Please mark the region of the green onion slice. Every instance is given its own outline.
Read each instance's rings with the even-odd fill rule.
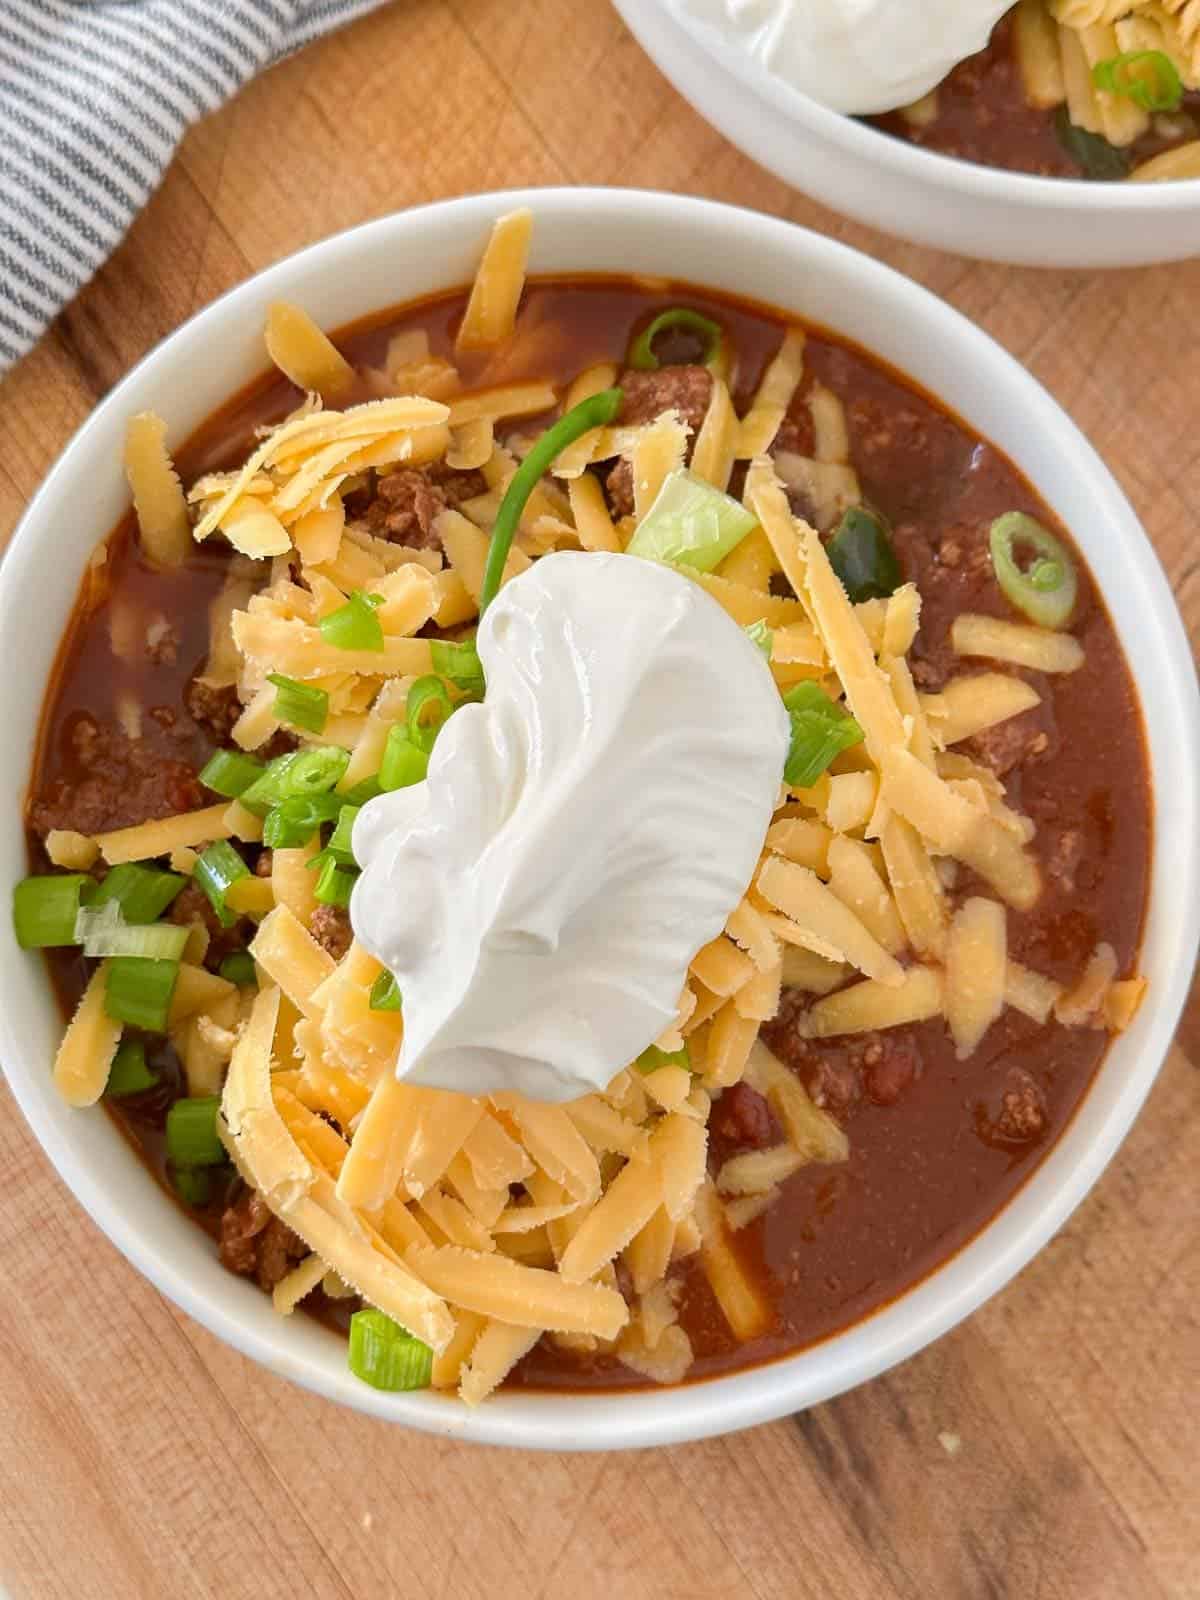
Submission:
[[[791,722],[790,746],[784,772],[785,782],[798,789],[812,786],[838,754],[861,743],[864,736],[861,727],[844,709],[829,699],[816,683],[802,681],[782,696]]]
[[[673,307],[659,314],[631,343],[626,360],[627,366],[642,371],[658,370],[661,364],[653,348],[658,335],[669,330],[684,329],[700,336],[704,341],[704,364],[712,370],[719,363],[723,344],[723,331],[718,323],[696,311],[683,307]]]
[[[126,924],[153,923],[168,909],[188,881],[182,875],[137,863],[122,863],[112,867],[89,902],[96,907],[115,901]]]
[[[193,870],[193,878],[207,896],[222,926],[231,927],[237,919],[235,915],[226,909],[226,897],[229,887],[241,878],[249,876],[249,868],[234,847],[226,840],[218,840],[205,849],[198,859]]]
[[[139,957],[115,957],[107,965],[105,1011],[110,1017],[152,1033],[165,1033],[171,1001],[179,971],[179,961]]]
[[[760,620],[745,627],[744,631],[761,652],[769,663],[773,648],[773,633],[764,620]]]
[[[369,1008],[378,1011],[399,1011],[402,1007],[402,997],[396,980],[392,972],[384,971],[375,979],[370,993]]]
[[[637,1059],[635,1063],[637,1070],[644,1074],[649,1074],[663,1067],[676,1065],[681,1066],[690,1072],[692,1068],[689,1049],[686,1043],[681,1050],[673,1052],[665,1052],[655,1045],[649,1046]]]
[[[1034,623],[1052,629],[1061,629],[1069,622],[1077,599],[1078,579],[1075,561],[1063,543],[1034,518],[1024,513],[1009,512],[996,519],[990,530],[991,558],[999,585],[1012,604]],[[1033,559],[1023,566],[1019,558],[1024,551],[1032,552]]]
[[[226,956],[220,963],[218,970],[221,977],[239,987],[257,986],[257,972],[254,960],[248,950],[237,950]]]
[[[561,452],[587,432],[610,423],[615,418],[624,397],[620,388],[612,388],[593,395],[568,411],[536,441],[511,479],[503,497],[492,532],[481,591],[479,613],[481,617],[498,592],[514,536],[528,497]]]
[[[408,1391],[427,1387],[432,1379],[433,1350],[379,1310],[367,1307],[351,1317],[347,1364],[354,1375],[377,1389],[392,1392]]]
[[[240,751],[218,750],[211,757],[199,774],[200,782],[216,793],[228,798],[237,798],[265,772],[265,763]]]
[[[1060,143],[1082,170],[1085,178],[1100,181],[1121,180],[1128,176],[1133,161],[1129,151],[1117,147],[1098,134],[1094,134],[1071,122],[1067,106],[1063,104],[1055,114],[1055,128]]]
[[[445,685],[439,676],[427,675],[417,680],[409,690],[406,699],[407,736],[411,744],[426,754],[431,752],[441,727],[453,712],[454,707]]]
[[[483,697],[485,686],[484,673],[474,640],[458,641],[430,640],[433,670],[440,676],[446,679],[467,696],[478,699]]]
[[[852,507],[847,510],[827,546],[827,555],[850,600],[856,604],[869,599],[889,597],[902,583],[902,573],[890,539],[890,530],[883,517],[862,507]]]
[[[363,780],[340,794],[340,798],[344,803],[359,806],[365,805],[368,801],[377,797],[382,791],[382,787],[377,776]]]
[[[283,800],[269,811],[264,821],[263,843],[270,848],[298,848],[308,843],[321,826],[336,820],[344,804],[343,797],[332,793],[300,795]]]
[[[181,1098],[173,1103],[167,1113],[165,1129],[167,1158],[178,1168],[208,1167],[222,1164],[228,1158],[217,1134],[216,1120],[221,1101],[219,1096],[211,1096]]]
[[[172,1183],[180,1197],[187,1205],[197,1208],[207,1205],[211,1197],[211,1177],[209,1169],[202,1167],[185,1167],[171,1170]]]
[[[105,1092],[111,1098],[121,1098],[144,1092],[155,1087],[158,1080],[147,1064],[144,1042],[140,1039],[122,1038],[111,1064]]]
[[[115,901],[109,901],[100,906],[81,908],[76,925],[76,942],[83,947],[83,954],[90,958],[131,956],[177,961],[181,959],[189,936],[189,928],[167,923],[129,924],[124,921],[120,905]]]
[[[340,810],[336,824],[326,847],[329,852],[340,865],[351,866],[356,864],[353,852],[352,839],[354,825],[361,808],[349,805],[343,805]]]
[[[77,944],[76,926],[84,899],[97,885],[87,874],[45,874],[27,877],[15,885],[13,896],[13,922],[18,944],[25,949],[61,947]]]
[[[287,765],[282,769],[279,780],[279,793],[282,801],[293,797],[325,794],[332,790],[341,779],[349,764],[349,752],[333,745],[293,753],[287,760]]]
[[[429,757],[427,753],[415,746],[401,727],[393,726],[389,731],[378,779],[381,791],[388,792],[423,781],[426,777]]]
[[[349,651],[381,652],[384,647],[384,633],[375,609],[384,602],[381,596],[355,591],[350,596],[346,604],[321,619],[318,625],[324,640],[334,647]]]
[[[1173,112],[1179,109],[1183,98],[1183,82],[1176,65],[1167,54],[1159,50],[1128,51],[1096,63],[1092,70],[1092,81],[1098,89],[1127,98],[1148,112]]]
[[[276,687],[277,693],[273,708],[275,717],[281,722],[317,734],[324,730],[329,714],[329,697],[326,691],[275,672],[266,680]]]
[[[357,870],[341,866],[331,855],[322,863],[314,891],[315,897],[320,903],[344,909],[349,906],[352,890],[358,875]]]
[[[646,515],[641,520],[627,548],[627,553],[647,559],[683,565],[710,573],[757,525],[757,519],[743,505],[683,467],[668,474]]]

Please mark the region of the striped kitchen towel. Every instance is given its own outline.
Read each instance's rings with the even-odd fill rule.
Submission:
[[[259,71],[343,23],[374,9],[384,0],[0,0],[0,373],[30,348],[54,316],[104,263],[156,187],[187,127],[222,104]]]

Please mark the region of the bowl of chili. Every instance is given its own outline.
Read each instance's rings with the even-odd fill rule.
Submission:
[[[30,505],[0,573],[0,628],[24,671],[2,683],[7,781],[15,816],[27,808],[28,754],[40,739],[42,685],[53,684],[67,720],[80,713],[62,686],[96,681],[95,657],[58,646],[108,561],[129,561],[131,547],[99,544],[128,508],[120,464],[129,417],[161,409],[185,436],[238,395],[242,423],[262,389],[264,316],[280,300],[299,302],[354,355],[375,329],[453,311],[495,217],[527,204],[538,218],[526,294],[545,324],[569,310],[587,351],[614,316],[624,345],[675,301],[686,302],[703,359],[714,357],[705,321],[730,329],[749,371],[762,372],[791,319],[803,318],[819,393],[839,395],[864,477],[889,504],[838,515],[825,547],[847,595],[868,608],[925,560],[940,568],[930,594],[956,569],[993,640],[1005,605],[1047,632],[1071,612],[1097,672],[1049,701],[1094,747],[1096,785],[1108,794],[1118,849],[1091,881],[1091,892],[1121,913],[1121,965],[1133,961],[1151,996],[1108,1047],[1088,1054],[1046,1140],[1021,1154],[1022,1097],[1000,1103],[973,1131],[1007,1172],[987,1216],[942,1217],[925,1269],[896,1277],[894,1295],[841,1306],[802,1340],[768,1337],[749,1361],[706,1349],[697,1312],[697,1382],[640,1389],[549,1357],[473,1411],[435,1393],[391,1392],[356,1379],[341,1343],[313,1318],[277,1318],[267,1297],[222,1269],[207,1234],[165,1198],[152,1161],[137,1163],[113,1120],[64,1105],[49,1077],[63,1023],[37,950],[20,950],[10,929],[0,1019],[0,1058],[17,1101],[51,1161],[92,1218],[145,1275],[191,1315],[253,1359],[331,1399],[394,1421],[467,1439],[526,1447],[601,1449],[681,1442],[779,1417],[862,1382],[921,1349],[995,1293],[1049,1240],[1104,1170],[1154,1082],[1182,1007],[1200,934],[1200,713],[1187,638],[1156,556],[1114,479],[1063,412],[1023,369],[964,318],[909,281],[843,246],[765,216],[675,196],[612,190],[549,190],[462,199],[383,218],[302,251],[232,291],[153,351],[87,420]],[[162,1134],[189,1177],[184,1203],[204,1209],[204,1165],[213,1157],[211,1108],[195,1095]],[[826,761],[855,745],[838,711],[806,690],[784,696],[797,726],[828,742]],[[964,494],[984,528],[989,564],[965,574],[950,533]],[[857,1063],[868,1127],[895,1113],[895,1084],[866,1056]],[[251,872],[232,849],[208,860],[205,893],[216,911]],[[166,1001],[139,982],[119,1002],[132,1026],[152,1029]],[[934,1208],[914,1173],[896,1169],[886,1207]],[[329,755],[307,760],[297,801],[311,808],[327,787]],[[129,1049],[113,1065],[121,1092],[145,1091],[146,1057]],[[41,895],[25,912],[22,945],[56,942],[38,933],[59,909]],[[8,883],[27,880],[26,837],[14,826],[3,845]],[[212,784],[262,783],[232,753],[205,769]],[[350,1350],[396,1364],[374,1321],[352,1333]],[[940,520],[935,562],[913,519]],[[833,1023],[819,1065],[846,1065]],[[332,829],[326,864],[339,871],[334,814],[305,816]],[[120,893],[158,898],[165,886],[139,877]],[[837,1073],[811,1091],[824,1106],[837,1107]],[[294,819],[281,803],[269,813],[283,840]],[[854,1270],[848,1235],[827,1260]],[[104,936],[104,907],[90,902],[85,919]],[[376,619],[367,605],[344,625],[369,630]],[[1074,889],[1061,883],[1056,904],[1069,920]],[[400,300],[414,309],[389,323],[380,310]],[[867,1185],[846,1203],[862,1225]],[[1103,751],[1096,728],[1121,722]]]

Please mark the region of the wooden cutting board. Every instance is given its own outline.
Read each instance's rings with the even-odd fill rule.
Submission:
[[[344,1413],[254,1368],[169,1305],[118,1256],[64,1191],[0,1089],[0,1583],[15,1600],[300,1600],[477,1600],[1195,1600],[1200,1594],[1200,1183],[1200,1003],[1196,1004],[1134,1134],[1086,1204],[1020,1280],[939,1345],[855,1394],[747,1435],[648,1454],[597,1458],[489,1452],[412,1435]],[[621,183],[709,195],[805,222],[899,266],[975,318],[1033,371],[1078,420],[1125,484],[1170,574],[1194,639],[1200,634],[1200,263],[1115,274],[1019,271],[930,254],[841,221],[755,168],[699,120],[669,88],[601,0],[404,0],[275,69],[188,137],[162,188],[114,259],[0,389],[0,535],[6,538],[50,463],[105,391],[155,343],[222,291],[299,246],[391,209],[463,192],[530,184]]]

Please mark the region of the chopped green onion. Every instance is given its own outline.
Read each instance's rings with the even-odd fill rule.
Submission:
[[[785,783],[797,788],[811,787],[839,753],[861,743],[864,736],[861,727],[844,709],[829,699],[817,684],[806,681],[794,686],[782,697],[791,722],[791,741],[784,772]]]
[[[325,642],[337,648],[349,651],[381,652],[384,647],[384,633],[375,609],[383,602],[381,597],[356,591],[350,595],[347,604],[323,617],[318,625]]]
[[[1099,181],[1123,179],[1128,176],[1133,161],[1128,151],[1115,146],[1098,134],[1094,134],[1071,122],[1066,104],[1059,107],[1055,117],[1055,125],[1060,144],[1082,169],[1085,178]]]
[[[348,1353],[348,1365],[354,1375],[377,1389],[391,1392],[408,1391],[427,1387],[432,1379],[433,1350],[379,1310],[368,1307],[353,1314],[350,1325]]]
[[[205,848],[193,868],[193,878],[207,896],[222,926],[231,927],[237,919],[235,915],[226,909],[226,897],[228,890],[233,883],[249,875],[249,868],[233,846],[226,840],[219,840]]]
[[[667,1066],[681,1066],[690,1072],[692,1069],[689,1049],[686,1043],[680,1051],[666,1052],[655,1045],[649,1047],[636,1059],[635,1066],[642,1074],[648,1074]]]
[[[1183,82],[1175,63],[1161,49],[1126,52],[1096,63],[1092,70],[1092,81],[1098,89],[1127,98],[1147,112],[1173,112],[1179,109],[1183,98]]]
[[[426,777],[429,759],[428,754],[416,747],[401,727],[393,726],[389,731],[378,779],[381,790],[388,792],[423,781]]]
[[[307,797],[328,793],[341,780],[349,764],[349,752],[336,746],[325,746],[292,753],[287,759],[287,764],[281,771],[279,779],[279,796],[282,801],[297,796]]]
[[[18,944],[25,949],[71,946],[77,943],[75,930],[84,895],[95,888],[95,881],[85,874],[46,874],[27,877],[15,886],[13,894],[13,922]]]
[[[277,690],[273,709],[275,717],[281,722],[317,734],[324,730],[329,714],[329,697],[326,691],[275,672],[266,678]]]
[[[745,627],[746,634],[762,653],[768,662],[770,661],[773,648],[773,633],[764,620],[760,619],[756,622]]]
[[[345,791],[340,793],[340,797],[345,803],[355,805],[360,807],[378,796],[383,791],[378,777],[372,777],[363,780]]]
[[[850,600],[856,604],[872,598],[885,598],[891,595],[902,582],[901,569],[890,540],[890,530],[884,518],[862,507],[852,507],[846,511],[826,548],[828,557]]]
[[[358,875],[357,870],[343,867],[331,855],[322,864],[314,890],[315,897],[320,903],[344,909],[349,906],[352,890]]]
[[[148,1068],[144,1043],[141,1039],[122,1038],[111,1064],[105,1092],[109,1097],[120,1098],[144,1092],[156,1086],[158,1077]]]
[[[431,752],[441,727],[453,712],[454,707],[444,683],[438,676],[428,675],[417,680],[409,690],[406,699],[407,736],[411,744],[426,754]]]
[[[218,1095],[209,1096],[182,1098],[173,1103],[167,1113],[165,1131],[167,1158],[178,1168],[207,1167],[222,1164],[227,1157],[217,1133],[216,1120],[221,1101]]]
[[[170,906],[188,881],[183,875],[135,863],[121,863],[112,868],[101,883],[91,901],[92,905],[98,907],[113,901],[117,902],[125,924],[154,923]]]
[[[355,865],[352,843],[353,826],[361,808],[354,806],[342,805],[337,822],[326,847],[332,856],[342,865]]]
[[[656,498],[640,522],[627,548],[627,554],[658,561],[683,565],[710,573],[757,525],[757,517],[738,502],[688,470],[681,467],[668,474]]]
[[[402,999],[398,984],[392,972],[384,971],[374,981],[370,994],[369,1009],[379,1011],[399,1011],[402,1007]]]
[[[264,818],[271,808],[292,797],[309,797],[326,793],[334,788],[344,775],[350,759],[348,751],[332,746],[322,746],[288,753],[272,760],[261,778],[240,796],[242,804]]]
[[[538,438],[511,479],[502,499],[492,532],[481,590],[479,613],[481,617],[498,592],[514,536],[528,497],[561,452],[584,434],[609,423],[615,418],[623,399],[623,392],[617,387],[593,395],[568,411]]]
[[[683,329],[701,336],[704,341],[704,364],[713,368],[720,358],[724,334],[719,324],[698,312],[684,307],[673,307],[659,314],[631,343],[626,360],[628,366],[637,370],[648,371],[659,369],[661,364],[654,351],[654,343],[661,333],[675,329]]]
[[[483,669],[474,639],[457,642],[434,639],[430,641],[433,668],[436,673],[454,684],[456,688],[473,698],[482,698],[485,686]]]
[[[264,821],[263,843],[270,848],[298,848],[308,843],[322,825],[336,820],[344,804],[342,797],[332,793],[299,795],[283,800],[269,811]]]
[[[217,750],[198,775],[201,783],[218,794],[228,798],[237,798],[265,772],[265,763],[240,751]]]
[[[218,970],[221,977],[239,987],[257,986],[257,972],[254,959],[248,950],[239,950],[231,953],[221,961]]]
[[[97,959],[121,956],[131,956],[177,961],[181,958],[189,937],[188,928],[168,923],[126,924],[120,906],[114,899],[98,907],[81,909],[76,924],[76,942],[82,946],[84,956]]]
[[[991,558],[999,585],[1012,604],[1034,623],[1047,628],[1062,629],[1069,621],[1077,599],[1078,583],[1075,562],[1066,547],[1039,522],[1025,513],[1009,512],[996,519],[990,530]],[[1017,559],[1022,548],[1031,549],[1035,558],[1024,568]]]
[[[180,1197],[187,1205],[197,1208],[207,1205],[211,1197],[211,1177],[210,1170],[204,1167],[185,1167],[171,1170],[172,1183]]]
[[[179,961],[138,957],[115,957],[107,965],[105,1011],[108,1016],[151,1033],[164,1033],[179,970]]]

